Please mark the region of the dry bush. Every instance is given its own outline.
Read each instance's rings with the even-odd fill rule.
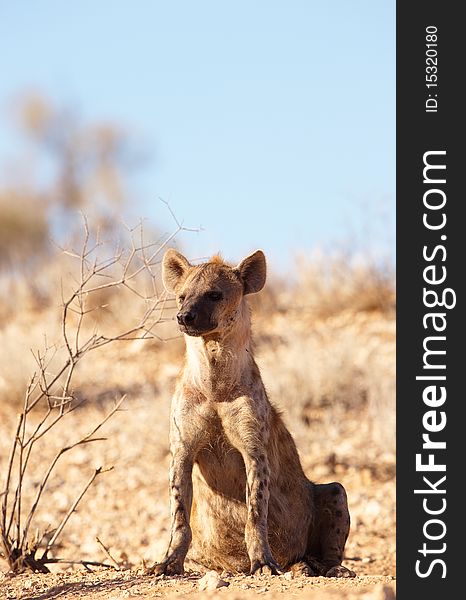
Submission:
[[[39,197],[28,190],[4,189],[0,191],[0,277],[2,269],[11,269],[13,265],[21,267],[23,263],[31,261],[37,264],[37,257],[44,253],[47,245],[48,225],[45,204]]]
[[[28,485],[28,467],[37,442],[45,437],[52,437],[55,426],[69,415],[82,403],[74,390],[77,367],[92,353],[118,341],[134,342],[151,339],[162,339],[158,328],[167,320],[166,313],[170,300],[160,288],[160,279],[157,270],[164,248],[182,228],[178,223],[175,232],[162,243],[145,242],[142,226],[129,230],[130,246],[109,253],[97,234],[93,235],[84,219],[84,239],[80,251],[64,251],[75,264],[74,275],[55,292],[61,295],[60,329],[61,339],[53,341],[46,337],[44,350],[33,351],[36,368],[25,390],[23,407],[18,417],[5,474],[0,522],[2,553],[12,572],[20,572],[26,568],[46,572],[49,564],[60,560],[49,556],[66,524],[89,487],[98,475],[103,472],[102,466],[96,469],[54,531],[31,537],[32,525],[50,479],[61,457],[77,447],[104,439],[96,435],[102,426],[120,407],[122,397],[105,418],[92,428],[91,432],[75,441],[61,446],[50,463],[45,467],[33,503],[25,509],[23,489]],[[131,309],[126,311],[126,319],[104,325],[95,315],[106,308],[101,301],[110,299],[106,294],[116,291],[129,293],[132,303]],[[78,560],[74,561],[87,565],[96,563]]]
[[[62,241],[79,237],[81,225],[78,210],[84,211],[101,230],[117,236],[120,216],[128,199],[128,174],[146,160],[147,154],[131,133],[119,124],[107,121],[92,123],[83,122],[75,110],[55,104],[43,95],[36,93],[26,93],[15,98],[9,120],[16,127],[18,136],[23,142],[19,155],[8,156],[8,166],[0,182],[0,283],[10,285],[9,279],[25,273],[33,280],[50,256],[50,235]],[[0,319],[5,316],[0,305]]]
[[[77,209],[85,210],[95,224],[98,223],[102,228],[115,225],[117,221],[115,217],[125,200],[125,173],[142,162],[146,155],[140,148],[136,148],[128,131],[121,125],[107,121],[95,123],[83,123],[76,111],[69,107],[57,105],[44,95],[36,92],[29,92],[18,97],[14,105],[13,121],[32,147],[39,151],[37,156],[43,161],[48,160],[48,170],[52,169],[52,176],[44,191],[49,201],[50,208],[59,209],[62,217],[66,217],[65,225],[70,225],[70,219],[76,224],[74,216]]]
[[[89,232],[87,242],[100,257],[104,271],[94,274],[99,284],[87,289],[85,296],[86,317],[81,324],[81,334],[91,337],[97,329],[102,337],[112,339],[139,322],[141,315],[154,298],[158,298],[156,332],[148,332],[144,339],[144,348],[159,352],[174,335],[180,335],[173,326],[172,315],[173,300],[166,295],[160,280],[159,264],[163,250],[180,230],[185,230],[174,217],[175,231],[156,238],[148,244],[141,237],[143,229],[141,224],[132,230],[122,226],[116,240],[107,234],[92,240]],[[5,274],[5,284],[0,291],[0,329],[2,337],[0,348],[0,411],[6,412],[10,406],[15,408],[22,404],[24,390],[31,373],[35,367],[35,359],[29,348],[40,348],[51,343],[62,336],[61,312],[62,297],[73,293],[73,286],[78,285],[82,276],[79,252],[62,251],[56,246],[49,254],[49,260],[39,264],[33,278],[26,274]],[[125,348],[117,347],[100,352],[95,348],[96,360],[91,364],[78,362],[74,375],[76,389],[80,395],[93,396],[109,395],[113,388],[119,389],[121,381],[128,381],[128,377],[119,366],[129,362],[135,363],[134,356],[143,341],[136,339],[129,341]],[[59,344],[51,361],[51,369],[60,362],[66,353],[65,346]],[[69,310],[70,325],[77,325],[76,298]],[[143,260],[152,260],[151,273]],[[154,311],[149,317],[154,320],[156,316]],[[99,389],[101,380],[105,390]]]

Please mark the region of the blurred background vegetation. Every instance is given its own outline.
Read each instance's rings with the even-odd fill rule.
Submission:
[[[9,174],[8,182],[0,181],[0,258],[2,270],[11,272],[33,268],[51,252],[50,241],[53,237],[57,242],[70,241],[81,224],[80,211],[88,215],[89,219],[104,232],[111,233],[124,214],[128,203],[127,177],[130,171],[138,166],[144,159],[129,132],[113,122],[83,123],[76,113],[66,107],[56,105],[43,94],[31,93],[20,96],[10,112],[18,135],[22,139],[23,156],[8,157],[10,162],[16,164],[15,172]]]

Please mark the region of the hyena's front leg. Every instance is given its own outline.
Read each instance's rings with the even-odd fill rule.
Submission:
[[[155,564],[150,571],[157,575],[163,574],[172,575],[184,573],[184,561],[190,545],[192,537],[190,522],[190,515],[192,503],[192,473],[193,461],[184,448],[172,448],[172,457],[170,469],[170,497],[171,529],[170,542],[164,560],[160,563]]]
[[[280,568],[273,558],[268,541],[268,527],[267,523],[269,494],[270,472],[267,458],[263,448],[259,447],[252,448],[243,455],[247,476],[247,495],[246,499],[247,507],[247,518],[245,530],[245,539],[248,553],[251,563],[251,574],[280,574]]]
[[[234,412],[234,418],[226,418],[223,423],[225,431],[232,444],[241,454],[244,460],[247,480],[246,489],[247,519],[245,529],[245,539],[247,550],[251,565],[251,574],[279,574],[281,570],[272,555],[268,539],[268,510],[270,478],[270,471],[266,447],[267,441],[266,428],[264,424],[264,415],[257,415],[254,409],[254,405],[252,399],[238,399],[228,408]]]

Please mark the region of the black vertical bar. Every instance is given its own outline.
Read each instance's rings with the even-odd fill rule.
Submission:
[[[466,568],[462,566],[466,533],[463,499],[466,485],[463,463],[465,456],[466,424],[462,416],[466,399],[460,376],[466,371],[466,354],[462,339],[466,332],[464,314],[464,297],[466,221],[466,196],[460,181],[465,178],[465,105],[460,92],[465,71],[465,25],[459,14],[463,3],[416,0],[409,2],[397,2],[397,377],[397,589],[399,598],[446,598],[465,594],[461,579]],[[436,291],[440,300],[446,289],[446,304],[456,306],[449,308],[439,306],[427,307],[424,296],[425,290]],[[435,390],[436,399],[444,386],[447,395],[444,404],[428,405],[423,398],[427,386]],[[446,471],[423,471],[416,468],[416,454],[423,465],[432,460],[439,465],[445,465]],[[446,442],[446,448],[423,448],[423,434],[428,434],[431,441]],[[424,368],[425,343],[429,349],[445,350],[445,354],[427,355],[427,363],[434,368]],[[424,160],[446,169],[429,169],[423,177]],[[427,283],[426,279],[441,279],[445,273],[446,277],[442,283]],[[433,317],[426,317],[429,313],[441,315],[435,321],[439,331],[435,331]],[[444,227],[431,230],[423,221],[434,227],[446,220]],[[441,205],[446,198],[443,208],[429,208],[424,205]],[[435,305],[434,295],[430,294],[426,301]],[[446,379],[416,379],[416,376]],[[425,152],[439,152],[426,157]]]

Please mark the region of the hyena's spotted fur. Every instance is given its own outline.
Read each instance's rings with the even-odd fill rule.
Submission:
[[[252,351],[250,317],[245,295],[260,291],[265,283],[266,271],[265,257],[261,251],[255,252],[233,269],[216,256],[205,264],[194,266],[175,250],[167,250],[163,262],[163,280],[168,291],[176,294],[179,310],[177,317],[186,342],[186,361],[178,382],[172,405],[170,434],[171,462],[170,472],[171,536],[165,559],[151,569],[156,574],[182,574],[188,549],[192,559],[211,569],[274,574],[288,568],[306,575],[355,576],[341,564],[350,523],[345,490],[339,483],[316,485],[307,479],[302,469],[295,444],[280,415],[268,400]]]

